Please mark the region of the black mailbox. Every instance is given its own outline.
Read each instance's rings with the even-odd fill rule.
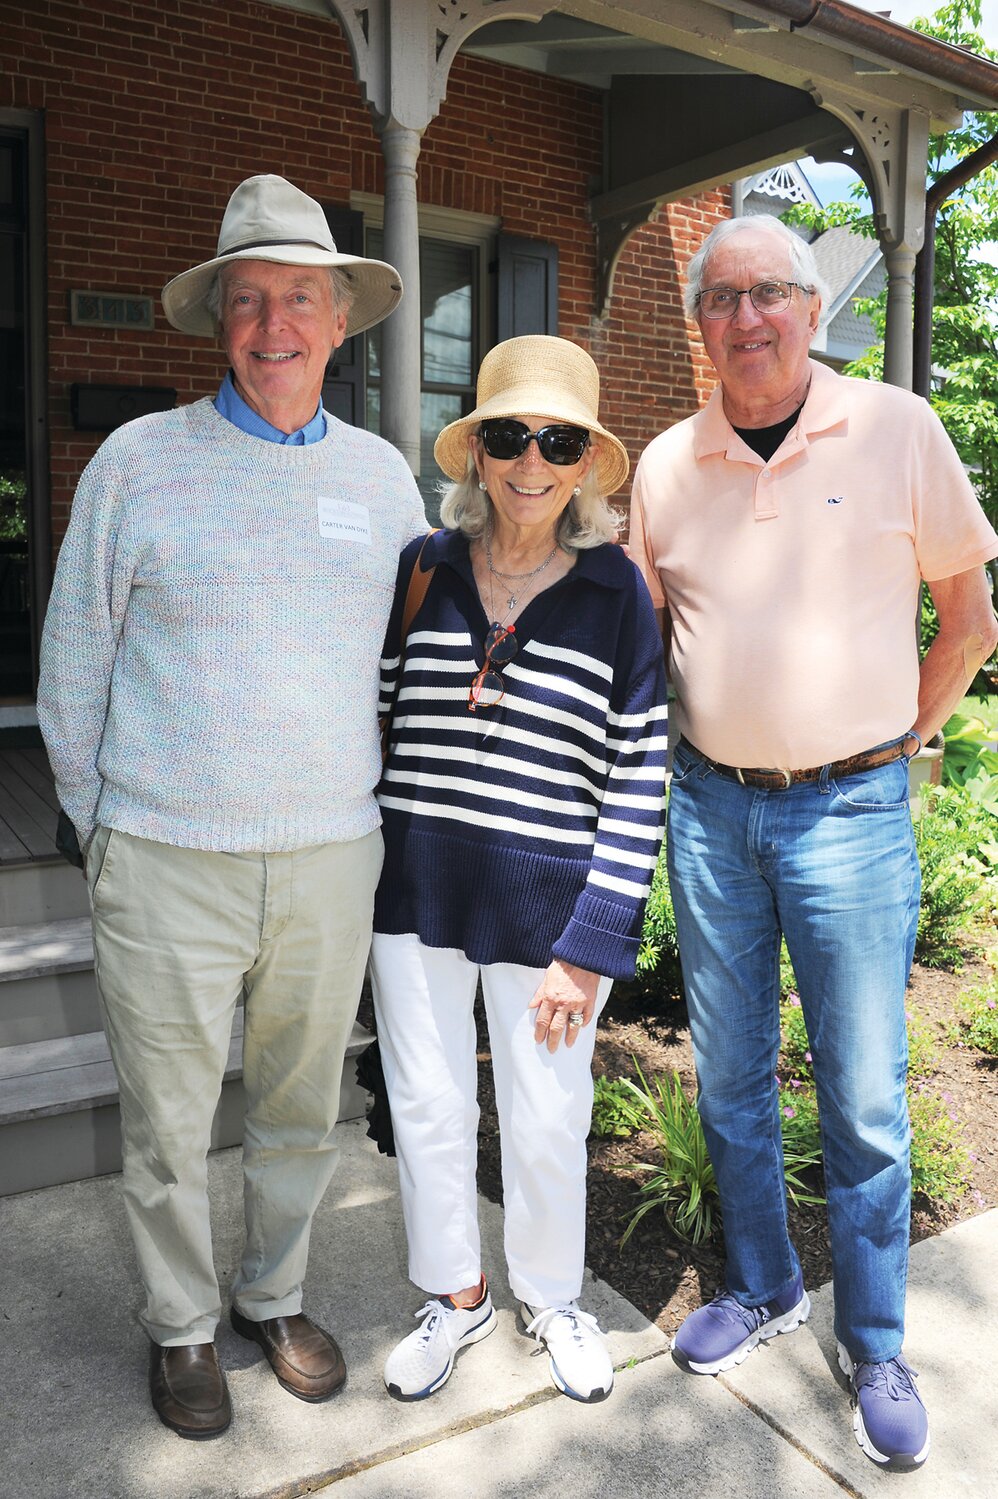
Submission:
[[[177,392],[175,388],[73,383],[70,388],[70,400],[73,425],[76,430],[108,432],[137,417],[154,412],[171,409],[176,405]]]

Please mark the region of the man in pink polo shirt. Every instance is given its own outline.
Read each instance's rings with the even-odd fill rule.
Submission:
[[[779,1044],[779,946],[785,935],[807,1023],[822,1125],[839,1364],[851,1383],[857,1440],[872,1460],[899,1470],[920,1466],[929,1448],[927,1416],[902,1350],[910,1201],[904,998],[918,920],[919,874],[908,804],[908,759],[947,719],[998,639],[984,564],[998,547],[954,449],[927,403],[895,387],[843,378],[808,358],[821,307],[821,285],[809,245],[773,218],[750,217],[717,225],[690,264],[686,302],[721,382],[703,410],[654,439],[638,464],[632,497],[631,549],[671,627],[670,667],[680,726],[669,805],[669,864],[700,1090],[700,1111],[721,1195],[727,1257],[725,1289],[684,1321],[674,1341],[675,1358],[692,1373],[716,1373],[739,1363],[759,1342],[801,1325],[811,1308],[787,1225],[776,1067]],[[939,635],[920,666],[915,625],[921,579],[927,582],[940,619]]]

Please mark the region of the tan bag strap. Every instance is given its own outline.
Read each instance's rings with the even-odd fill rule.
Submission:
[[[409,581],[404,605],[401,630],[400,655],[404,655],[405,645],[412,623],[425,598],[435,566],[423,571],[420,565],[423,553],[431,537],[438,532],[436,527],[427,534],[417,555]]]
[[[424,572],[420,567],[420,562],[427,543],[436,532],[432,529],[424,539],[416,558],[408,583],[403,612],[399,656],[399,664],[395,690],[397,695],[402,675],[408,634],[414,619],[426,595],[435,565]],[[388,754],[394,698],[390,709],[379,721],[383,763]]]

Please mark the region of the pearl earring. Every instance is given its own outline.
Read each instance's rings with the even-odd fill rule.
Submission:
[[[479,490],[483,492],[487,492],[487,486],[484,481],[480,480],[478,484]]]
[[[581,490],[581,486],[576,485],[573,489],[572,493],[574,497],[580,496],[582,492]]]

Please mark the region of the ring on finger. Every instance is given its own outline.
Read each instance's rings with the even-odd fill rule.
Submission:
[[[568,1014],[568,1025],[574,1029],[580,1028],[584,1022],[584,1016],[583,1012],[575,1011]]]

